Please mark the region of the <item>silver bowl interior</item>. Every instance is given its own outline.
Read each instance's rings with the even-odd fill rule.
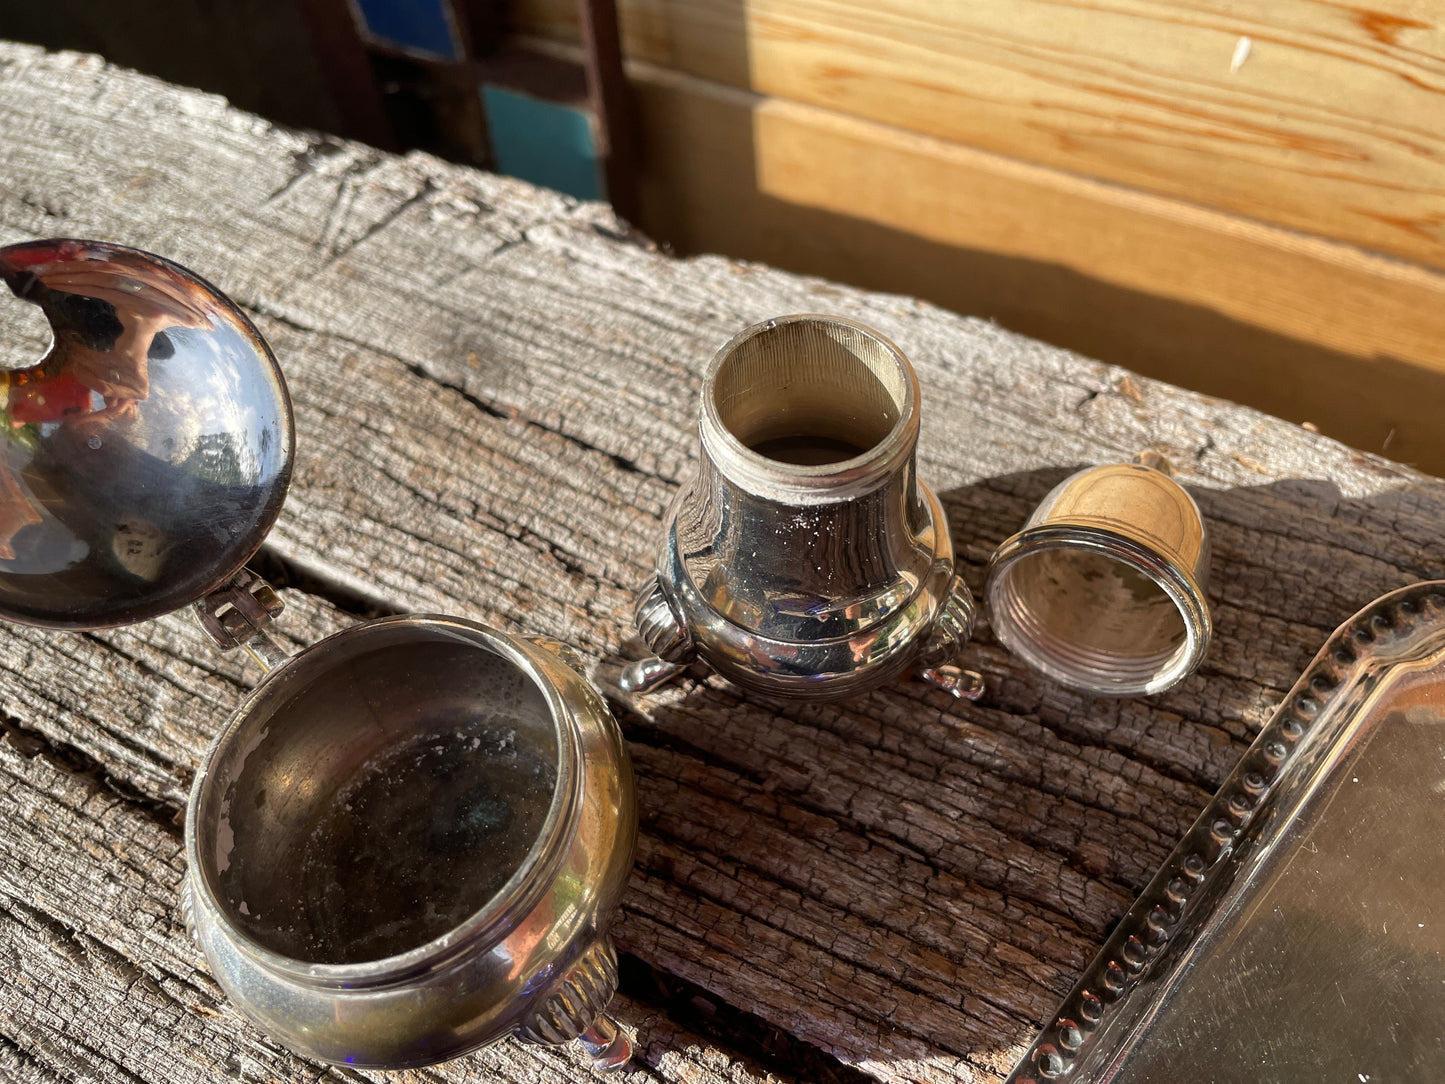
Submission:
[[[559,803],[559,730],[546,696],[529,673],[464,624],[409,617],[357,626],[320,643],[276,670],[251,698],[215,753],[196,806],[203,875],[217,905],[231,925],[270,952],[311,964],[352,964],[381,959],[419,948],[463,924],[497,897],[541,849],[549,816]]]

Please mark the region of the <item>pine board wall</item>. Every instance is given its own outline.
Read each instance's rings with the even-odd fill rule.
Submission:
[[[1209,0],[619,0],[642,143],[643,230],[682,253],[715,251],[921,297],[1188,387],[1250,404],[1440,474],[1445,467],[1445,73],[1445,3],[1387,0],[1366,7],[1320,0],[1237,3]],[[578,42],[573,0],[513,0],[513,26],[533,47],[566,55]]]

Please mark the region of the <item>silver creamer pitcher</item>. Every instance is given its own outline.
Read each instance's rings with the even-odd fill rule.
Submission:
[[[954,693],[966,693],[962,676],[947,665],[968,636],[975,606],[968,588],[957,578],[947,524],[937,498],[915,478],[914,460],[919,431],[919,387],[911,366],[896,345],[858,322],[831,316],[794,315],[750,326],[721,348],[704,377],[699,423],[702,456],[696,475],[684,485],[667,519],[665,540],[654,571],[637,597],[636,618],[641,637],[657,657],[634,664],[623,676],[623,686],[633,692],[667,681],[695,657],[746,689],[800,698],[838,698],[880,685],[912,669]]]

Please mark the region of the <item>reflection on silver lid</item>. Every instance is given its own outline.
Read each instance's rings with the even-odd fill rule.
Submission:
[[[16,297],[40,307],[52,329],[53,346],[33,364],[0,355],[13,368],[0,372],[0,617],[48,627],[93,628],[133,623],[182,607],[225,581],[255,552],[279,512],[292,468],[293,428],[290,401],[273,354],[244,314],[223,294],[177,265],[135,249],[92,241],[49,240],[0,248],[0,276]]]

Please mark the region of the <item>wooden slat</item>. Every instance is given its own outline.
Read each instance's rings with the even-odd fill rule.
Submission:
[[[1078,173],[1204,204],[1445,267],[1445,13],[1422,0],[1373,0],[1367,5],[1301,0],[1242,6],[1213,0],[927,0],[752,0],[680,0],[674,3],[626,0],[621,4],[629,56],[689,74]],[[575,42],[575,7],[566,0],[522,0],[515,6],[520,31]]]
[[[905,292],[1191,388],[1257,406],[1363,447],[1445,472],[1445,434],[1435,407],[1445,399],[1445,274],[1218,212],[1069,175],[795,103],[750,95],[641,64],[631,65],[647,147],[643,228],[685,252],[722,252],[875,288]]]
[[[370,1080],[392,1084],[570,1084],[593,1077],[573,1050],[542,1048],[509,1040],[432,1070],[385,1074],[319,1066],[261,1038],[225,999],[179,919],[176,899],[185,866],[178,820],[165,805],[152,808],[116,795],[95,772],[76,771],[75,759],[33,735],[0,722],[0,915],[0,1076],[8,1081],[125,1084],[147,1081],[205,1084],[226,1080],[269,1084],[302,1079],[355,1084]],[[615,1008],[641,1034],[634,1084],[765,1084],[762,1071],[624,996]],[[215,725],[225,716],[203,713]]]
[[[0,46],[0,242],[56,233],[107,237],[161,252],[220,284],[251,312],[281,358],[296,402],[299,445],[295,486],[268,548],[298,578],[281,628],[304,642],[346,620],[331,603],[458,614],[577,643],[620,718],[636,763],[644,831],[618,937],[634,956],[839,1059],[837,1080],[997,1081],[1331,628],[1376,594],[1421,577],[1444,575],[1445,485],[1254,412],[1158,384],[929,306],[717,258],[673,260],[626,235],[609,211],[418,155],[404,159],[275,128],[208,98],[77,59]],[[919,684],[900,684],[839,705],[795,705],[742,695],[714,680],[691,680],[640,701],[619,697],[612,679],[638,648],[629,626],[630,589],[651,562],[666,504],[693,462],[696,381],[712,350],[748,321],[810,308],[858,318],[890,334],[916,362],[926,407],[918,470],[944,500],[965,572],[976,589],[989,553],[1071,467],[1158,447],[1196,488],[1213,536],[1216,643],[1199,675],[1154,700],[1089,701],[1039,681],[982,634],[968,658],[987,673],[988,698],[968,705]],[[203,974],[168,910],[179,869],[173,813],[205,744],[247,679],[239,659],[218,658],[189,624],[175,617],[89,637],[0,629],[0,715],[23,764],[1,747],[0,968],[26,985],[0,1004],[0,1066],[24,1079],[201,1079],[218,1064],[246,1080],[301,1069],[220,1005],[193,1025]],[[657,1081],[757,1079],[763,1072],[623,1001],[623,1021],[639,1027]],[[551,1080],[576,1064],[508,1045],[487,1060],[439,1069],[439,1079]]]

